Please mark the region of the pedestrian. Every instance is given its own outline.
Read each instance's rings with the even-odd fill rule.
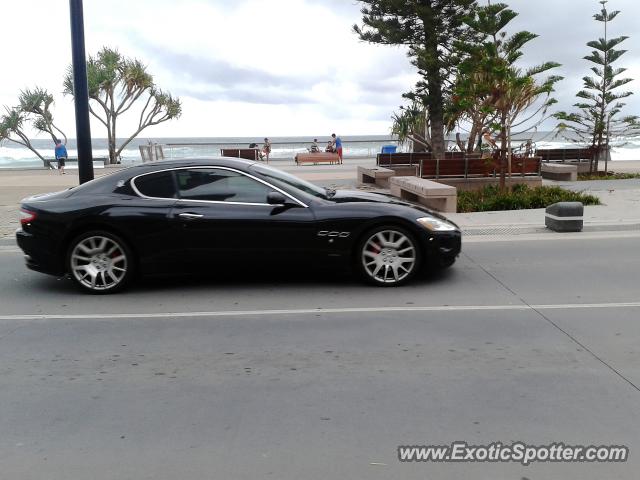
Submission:
[[[342,164],[343,162],[343,151],[342,142],[341,138],[337,136],[334,132],[332,135],[334,152],[335,151],[338,155],[339,159],[339,163]]]
[[[268,138],[264,138],[264,143],[262,151],[266,159],[267,164],[269,161],[269,156],[271,152],[271,143]]]
[[[483,130],[483,133],[482,137],[485,142],[489,145],[492,150],[496,150],[499,148],[496,141],[492,136],[492,133],[490,129],[487,128]]]
[[[60,139],[55,139],[55,156],[60,174],[65,174],[64,170],[65,166],[65,162],[68,157],[67,149]]]
[[[320,152],[320,149],[318,143],[318,138],[314,139],[309,150],[312,153],[316,153]]]

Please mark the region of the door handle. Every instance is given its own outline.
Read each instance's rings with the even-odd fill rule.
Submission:
[[[190,220],[198,219],[203,217],[205,215],[200,214],[190,213],[180,213],[178,216],[185,219]]]

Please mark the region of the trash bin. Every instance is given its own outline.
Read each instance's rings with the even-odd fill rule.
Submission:
[[[389,154],[396,153],[397,151],[397,146],[395,145],[386,145],[382,147],[381,153],[385,154]]]

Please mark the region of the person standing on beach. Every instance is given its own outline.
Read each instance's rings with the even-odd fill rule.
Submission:
[[[266,158],[266,161],[268,164],[269,160],[269,156],[271,152],[271,143],[268,138],[264,138],[264,142],[263,149],[262,148],[263,153]]]
[[[59,139],[55,139],[55,156],[60,174],[65,174],[64,170],[65,166],[65,162],[68,157],[67,149],[63,143]]]
[[[342,164],[343,162],[343,151],[342,142],[341,138],[337,136],[334,132],[332,135],[334,151],[338,154],[339,158],[339,163]]]

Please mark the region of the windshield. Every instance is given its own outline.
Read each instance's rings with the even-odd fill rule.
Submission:
[[[269,181],[279,187],[292,188],[318,198],[326,199],[328,196],[326,190],[320,187],[281,170],[263,165],[255,165],[250,168],[260,174],[264,179]]]

